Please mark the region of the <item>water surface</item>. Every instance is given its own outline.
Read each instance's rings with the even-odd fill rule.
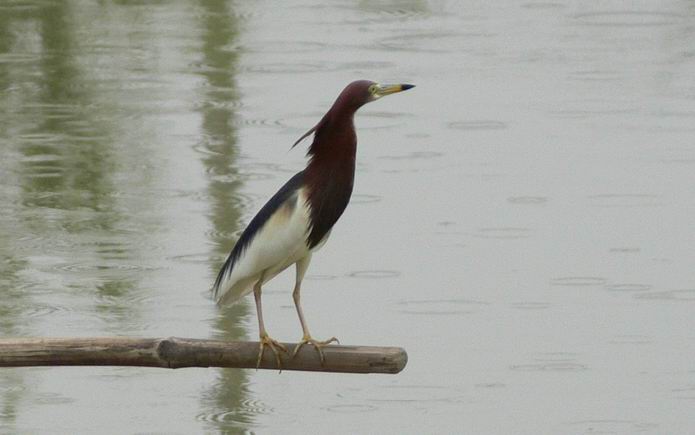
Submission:
[[[304,164],[303,150],[288,147],[321,117],[345,83],[359,78],[416,83],[417,89],[366,106],[357,116],[359,143],[355,196],[322,252],[315,255],[304,288],[305,311],[316,338],[338,336],[344,344],[401,345],[409,351],[409,366],[398,376],[322,374],[223,369],[57,368],[4,369],[0,375],[0,433],[455,433],[685,433],[692,430],[695,393],[695,250],[695,149],[692,138],[695,131],[695,9],[689,2],[625,3],[388,1],[306,2],[11,0],[0,5],[0,329],[2,336],[79,336],[112,335],[255,339],[258,330],[251,298],[228,310],[215,307],[207,292],[217,270],[249,218],[278,187]],[[291,300],[292,272],[269,283],[264,301],[268,329],[278,340],[295,341],[302,335]]]

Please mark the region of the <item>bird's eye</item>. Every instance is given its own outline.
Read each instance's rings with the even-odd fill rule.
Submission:
[[[376,91],[376,85],[370,85],[368,89],[368,90],[370,94],[374,94]]]

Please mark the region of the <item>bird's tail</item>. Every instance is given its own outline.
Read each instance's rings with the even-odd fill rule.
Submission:
[[[223,306],[231,306],[237,302],[246,295],[253,291],[254,278],[248,278],[246,279],[242,279],[235,282],[223,279],[215,282],[215,284],[212,289],[213,297],[218,305]]]

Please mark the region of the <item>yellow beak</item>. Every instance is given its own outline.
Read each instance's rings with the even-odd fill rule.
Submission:
[[[407,90],[415,87],[415,85],[409,84],[378,84],[375,93],[376,97],[381,97],[395,93]]]

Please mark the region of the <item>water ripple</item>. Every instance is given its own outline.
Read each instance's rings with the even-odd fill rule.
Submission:
[[[243,100],[236,98],[237,90],[233,88],[221,87],[206,85],[205,90],[209,97],[219,98],[221,100],[207,100],[199,102],[194,105],[193,110],[201,111],[216,110],[225,110],[229,112],[235,112],[244,107]]]
[[[243,126],[252,127],[273,127],[275,128],[284,126],[281,120],[277,119],[253,118],[235,117],[232,122],[235,126],[240,127],[245,127]]]
[[[381,8],[376,12],[379,17],[373,21],[379,23],[383,23],[385,19],[388,20],[402,21],[411,20],[417,20],[427,18],[431,16],[431,12],[427,6],[417,7],[421,3],[403,3],[404,6],[411,6],[407,8],[395,6],[395,7],[382,8],[380,3],[376,1],[374,8]]]
[[[348,274],[347,276],[354,278],[371,279],[377,279],[392,278],[400,276],[400,272],[391,270],[365,270],[363,271],[355,271]]]
[[[73,308],[61,305],[42,303],[35,303],[28,306],[6,306],[0,308],[4,316],[9,317],[34,318],[40,318],[46,316],[50,316],[62,312],[70,312],[74,311]]]
[[[675,388],[671,390],[676,396],[676,397],[680,399],[695,400],[695,384],[690,384],[680,388]]]
[[[331,275],[311,274],[305,277],[306,280],[315,280],[319,281],[328,280],[333,280],[338,278],[339,277],[335,275]]]
[[[522,4],[522,7],[528,9],[559,9],[566,8],[566,5],[560,3],[550,2],[531,2]]]
[[[532,230],[527,228],[511,227],[501,227],[497,228],[484,228],[478,229],[477,233],[473,234],[474,237],[489,239],[509,239],[507,240],[528,238],[531,236]]]
[[[610,247],[609,252],[616,253],[638,253],[642,250],[638,247],[614,247],[616,248],[611,248]]]
[[[489,382],[487,383],[483,383],[475,384],[475,388],[489,389],[506,388],[507,385],[503,383],[497,382]]]
[[[379,202],[383,199],[378,195],[364,194],[354,194],[351,198],[351,204],[366,204]]]
[[[37,53],[0,53],[0,65],[5,64],[13,64],[30,62],[34,62],[40,59],[41,55]],[[0,10],[5,9],[0,7]]]
[[[554,110],[546,112],[551,116],[566,119],[586,119],[598,116],[603,117],[607,115],[614,115],[619,114],[619,115],[636,113],[638,110],[630,109],[607,109],[603,108],[601,109],[572,109]]]
[[[204,231],[204,235],[209,239],[214,240],[238,240],[243,233],[243,229],[229,230],[229,231],[214,229]]]
[[[167,261],[171,261],[192,264],[208,264],[210,260],[210,252],[201,252],[199,253],[191,253],[165,257]]]
[[[618,335],[613,339],[608,342],[611,344],[650,344],[654,342],[650,337],[642,335]]]
[[[256,53],[271,54],[302,53],[319,52],[326,49],[327,43],[320,41],[282,40],[259,40],[255,41],[248,41],[243,46],[243,51],[249,53],[258,52]]]
[[[276,178],[277,174],[265,173],[250,173],[236,174],[238,173],[230,174],[224,174],[210,175],[209,180],[218,183],[229,184],[234,185],[240,182],[240,180],[246,181],[263,180],[270,180]]]
[[[473,131],[478,130],[501,130],[507,128],[507,124],[503,122],[494,120],[475,120],[471,121],[464,121],[450,122],[447,126],[452,129]]]
[[[27,386],[20,384],[11,384],[3,382],[4,383],[0,383],[0,394],[5,394],[9,393],[22,392],[27,390]],[[3,379],[4,382],[7,379]]]
[[[426,159],[430,159],[442,156],[443,154],[439,152],[433,151],[417,151],[409,153],[398,155],[392,155],[380,156],[379,159],[392,160],[409,160]]]
[[[623,11],[608,11],[576,14],[572,17],[580,23],[585,25],[619,27],[641,27],[664,26],[673,25],[682,22],[683,16],[679,14],[654,11],[645,11],[625,10]]]
[[[381,61],[367,60],[358,61],[344,62],[336,64],[331,70],[338,71],[383,71],[391,68],[395,65],[393,62]]]
[[[609,70],[582,70],[576,71],[570,73],[568,77],[569,80],[594,82],[599,82],[618,81],[623,80],[623,74],[617,71]]]
[[[246,73],[251,74],[268,74],[272,75],[285,74],[297,74],[321,72],[325,69],[325,65],[320,63],[265,63],[267,64],[253,65],[246,65],[240,68]]]
[[[60,405],[74,403],[76,399],[64,396],[60,394],[56,393],[51,393],[45,392],[33,397],[32,400],[34,403],[44,405]]]
[[[510,203],[516,204],[535,205],[539,205],[544,204],[549,200],[545,197],[539,196],[514,196],[506,199]]]
[[[582,287],[587,286],[597,286],[605,284],[606,279],[600,277],[584,276],[578,276],[576,277],[565,277],[555,278],[550,281],[550,284],[554,286]]]
[[[494,35],[490,33],[476,32],[461,33],[438,31],[430,32],[411,32],[383,38],[376,43],[363,47],[367,49],[383,51],[423,52],[428,53],[444,53],[449,54],[453,52],[458,52],[462,51],[461,40],[471,40],[474,38],[489,37]]]
[[[134,306],[141,307],[152,303],[156,298],[150,294],[139,292],[132,292],[130,287],[124,286],[124,288],[113,288],[106,285],[100,285],[96,288],[99,292],[98,299],[98,306],[102,308],[120,308],[127,312]]]
[[[62,137],[59,135],[48,133],[28,133],[19,135],[16,139],[19,143],[23,144],[40,145],[55,145],[61,142]]]
[[[396,303],[403,308],[397,311],[404,314],[423,315],[454,315],[471,314],[476,311],[473,309],[461,309],[462,306],[471,307],[489,305],[489,303],[481,301],[465,299],[435,299],[429,300],[426,299],[422,300],[403,300]]]
[[[367,399],[371,402],[416,403],[435,402],[460,403],[470,400],[462,394],[456,387],[437,385],[386,385],[381,388],[378,397],[374,397]]]
[[[540,302],[526,301],[524,302],[520,302],[512,303],[511,306],[516,309],[525,310],[540,310],[549,308],[551,305],[545,302]]]
[[[655,431],[659,426],[657,423],[641,422],[630,420],[606,419],[592,419],[588,420],[573,421],[568,424],[582,427],[581,433],[602,434],[631,433],[643,432],[656,433],[660,431]]]
[[[54,269],[65,272],[76,273],[111,270],[134,271],[151,271],[161,269],[161,267],[151,266],[140,264],[118,263],[102,263],[98,264],[76,263],[63,263],[54,266]]]
[[[535,362],[527,364],[514,365],[510,366],[510,370],[521,371],[545,371],[558,372],[571,371],[575,372],[589,370],[587,365],[576,362],[576,356],[574,353],[564,352],[546,352],[538,355],[534,360]]]
[[[646,207],[663,206],[662,198],[658,195],[637,193],[633,194],[629,193],[627,194],[603,194],[591,195],[587,197],[590,201],[590,205],[596,207],[604,207],[608,208],[613,207],[623,208]]]
[[[641,293],[634,296],[637,299],[654,300],[658,300],[682,302],[695,302],[695,289],[683,289],[679,290],[670,290],[651,292],[645,293]]]
[[[605,286],[606,290],[614,292],[640,292],[649,290],[653,287],[651,285],[641,284],[631,284],[627,283],[625,284],[613,284]]]
[[[196,416],[196,420],[200,421],[222,423],[234,423],[247,424],[249,414],[254,415],[264,415],[274,413],[274,409],[266,405],[261,401],[257,399],[252,399],[246,398],[241,401],[239,408],[232,410],[218,411],[220,412],[201,413]]]
[[[588,370],[588,366],[582,364],[566,362],[559,362],[557,363],[542,363],[528,364],[514,365],[510,366],[510,370],[521,371],[544,371],[559,372],[570,371],[575,372]]]
[[[323,409],[330,412],[341,413],[361,413],[375,411],[378,409],[377,407],[372,405],[356,404],[347,404],[343,405],[334,405],[322,408]]]

